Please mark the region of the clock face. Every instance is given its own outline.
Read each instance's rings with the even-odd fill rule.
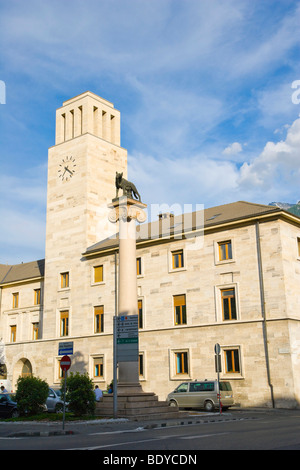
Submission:
[[[74,175],[76,166],[75,162],[75,158],[71,156],[66,156],[66,157],[62,159],[61,163],[59,165],[58,174],[59,178],[63,181],[69,181],[72,177]]]

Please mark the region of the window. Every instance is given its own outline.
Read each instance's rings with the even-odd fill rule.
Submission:
[[[214,382],[199,382],[197,383],[191,383],[190,386],[190,392],[209,392],[207,391],[213,392],[214,390]]]
[[[16,342],[16,333],[17,327],[18,326],[14,325],[10,327],[11,331],[10,340],[10,342]]]
[[[237,320],[236,303],[235,288],[231,288],[229,289],[222,289],[221,292],[222,309],[223,315],[223,319],[224,321],[229,320]]]
[[[181,384],[177,387],[176,391],[180,393],[184,393],[188,391],[188,383],[185,383]]]
[[[144,376],[144,356],[143,354],[139,354],[139,376],[142,377]]]
[[[174,317],[175,325],[180,325],[185,324],[187,323],[186,318],[186,296],[184,295],[177,295],[175,296],[174,297],[174,311],[175,319]]]
[[[239,350],[240,349],[237,348],[233,349],[229,349],[224,351],[225,367],[225,372],[228,373],[241,373],[240,366]]]
[[[13,293],[12,296],[13,301],[12,303],[12,307],[14,308],[18,308],[19,306],[19,293],[17,292],[18,293]]]
[[[179,352],[175,353],[175,362],[176,362],[175,366],[176,374],[187,374],[188,372],[188,353],[186,352]]]
[[[232,245],[231,240],[227,241],[226,241],[218,243],[219,249],[219,261],[222,261],[232,259]]]
[[[60,363],[62,358],[61,357],[58,361],[58,378],[61,379],[65,377],[66,371],[64,370],[62,370]]]
[[[69,332],[69,311],[61,311],[60,314],[60,336],[68,336]]]
[[[139,328],[143,328],[143,302],[140,298],[138,301],[138,326]]]
[[[140,257],[136,259],[137,263],[137,274],[138,276],[142,274],[142,270],[141,257]]]
[[[103,364],[103,357],[99,357],[94,359],[94,377],[97,378],[103,378],[103,371],[104,373]]]
[[[35,323],[33,323],[33,333],[32,338],[33,340],[37,340],[38,338],[39,327],[39,323],[37,322]]]
[[[172,269],[184,268],[184,261],[183,250],[180,250],[172,252]]]
[[[69,272],[63,272],[65,273],[61,273],[61,288],[68,288],[69,286]]]
[[[41,289],[35,289],[34,292],[34,305],[40,305],[41,301]]]
[[[32,366],[29,360],[25,360],[23,364],[21,375],[23,377],[31,377],[32,375]]]
[[[298,249],[297,254],[298,258],[300,258],[300,237],[297,237],[297,251]]]
[[[98,306],[94,307],[94,333],[100,333],[104,331],[104,306]]]
[[[99,265],[101,266],[95,266],[94,269],[94,280],[93,278],[94,283],[98,283],[103,282],[103,265]]]

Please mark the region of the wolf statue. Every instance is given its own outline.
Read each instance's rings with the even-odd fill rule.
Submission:
[[[141,197],[134,184],[130,182],[123,178],[123,173],[120,173],[116,172],[116,177],[115,181],[116,189],[116,197],[118,197],[118,193],[119,189],[123,189],[123,195],[129,198],[133,199],[135,198],[139,200],[137,201],[141,201]]]

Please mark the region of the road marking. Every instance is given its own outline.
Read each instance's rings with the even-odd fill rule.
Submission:
[[[137,441],[131,441],[118,443],[112,444],[107,444],[99,446],[87,447],[78,448],[64,449],[67,450],[94,450],[113,447],[128,445],[136,444],[154,441],[159,441],[162,439],[158,438],[151,438],[153,439],[149,439]]]
[[[178,437],[180,438],[178,439],[188,440],[193,439],[197,439],[209,437],[221,436],[222,435],[230,434],[230,432],[224,432],[224,433],[206,434],[199,435],[193,436]]]
[[[104,435],[117,434],[128,433],[132,433],[144,431],[146,430],[142,427],[131,430],[127,430],[109,431],[103,432],[89,433],[89,435]]]
[[[24,439],[24,437],[0,437],[0,440],[17,440]]]

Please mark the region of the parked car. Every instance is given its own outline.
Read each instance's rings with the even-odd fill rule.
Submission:
[[[217,380],[206,380],[202,381],[183,382],[172,392],[167,396],[167,400],[170,406],[177,406],[180,408],[201,408],[207,411],[212,411],[216,408],[219,408],[219,400],[218,396],[219,392]],[[226,381],[220,381],[220,388],[221,394],[220,398],[222,406],[222,409],[227,409],[234,404],[233,394],[230,382]]]
[[[16,402],[12,400],[11,396],[9,394],[5,393],[6,394],[0,394],[0,417],[3,418],[14,418],[19,416],[19,411],[17,407],[17,403]]]
[[[46,401],[46,405],[49,412],[54,412],[58,413],[63,411],[63,405],[64,403],[62,399],[61,392],[59,389],[49,388],[49,392],[48,397]],[[68,404],[66,402],[66,410]]]

